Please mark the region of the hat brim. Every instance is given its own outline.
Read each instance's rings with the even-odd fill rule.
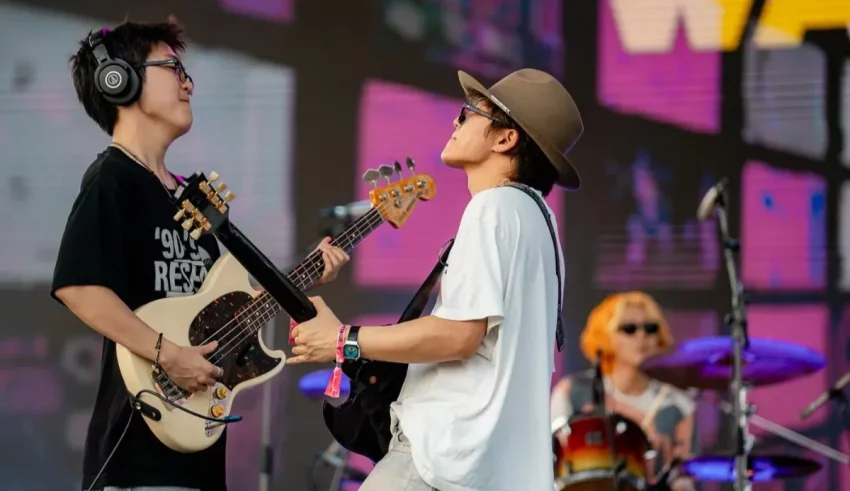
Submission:
[[[507,107],[509,115],[528,135],[540,148],[558,172],[558,179],[555,183],[561,187],[572,190],[580,189],[581,179],[575,167],[565,154],[547,142],[537,137],[536,131],[528,125],[509,108]],[[467,96],[472,92],[478,92],[487,98],[498,107],[504,108],[503,102],[494,97],[491,92],[472,76],[463,71],[458,71],[458,76],[461,87]]]

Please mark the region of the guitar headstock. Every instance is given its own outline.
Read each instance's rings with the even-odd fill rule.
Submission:
[[[181,185],[175,194],[175,201],[179,209],[173,220],[180,222],[182,227],[186,230],[192,230],[190,235],[194,240],[198,240],[202,234],[215,232],[221,226],[229,222],[229,208],[227,204],[236,197],[230,190],[221,195],[228,188],[224,182],[220,182],[214,187],[214,183],[220,179],[216,172],[211,172],[209,179],[201,172],[196,172]]]
[[[421,200],[426,201],[432,199],[436,193],[435,181],[428,174],[414,174],[415,164],[409,156],[406,160],[406,165],[412,176],[404,178],[402,166],[399,162],[394,162],[393,166],[383,165],[376,169],[368,169],[363,176],[364,181],[373,185],[374,189],[370,190],[370,198],[373,208],[377,209],[383,219],[396,228],[401,227],[406,221],[417,202]],[[378,187],[378,180],[386,179],[387,184]],[[399,179],[393,183],[392,179],[395,174]]]

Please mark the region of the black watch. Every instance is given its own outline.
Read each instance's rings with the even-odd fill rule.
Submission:
[[[343,346],[343,356],[346,361],[356,361],[360,359],[361,353],[360,347],[358,341],[358,337],[360,326],[351,325],[349,329],[348,336]]]

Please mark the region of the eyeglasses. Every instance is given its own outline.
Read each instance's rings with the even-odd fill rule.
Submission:
[[[628,324],[623,324],[618,327],[618,331],[630,336],[636,334],[639,329],[643,329],[644,333],[647,335],[656,335],[659,331],[660,327],[658,323],[646,323],[642,324],[630,323],[626,323]]]
[[[461,106],[459,117],[457,117],[458,123],[462,125],[466,121],[467,117],[466,111],[469,111],[477,114],[489,119],[493,121],[500,122],[495,116],[489,113],[470,104],[466,103]]]
[[[181,83],[190,82],[194,85],[194,82],[192,78],[186,71],[184,66],[180,60],[173,58],[173,59],[149,61],[145,62],[140,65],[142,68],[155,66],[160,67],[169,67],[174,71],[175,75]]]

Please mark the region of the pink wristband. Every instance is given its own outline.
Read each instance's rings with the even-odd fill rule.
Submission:
[[[342,365],[344,361],[343,348],[345,341],[345,333],[349,325],[344,324],[339,327],[337,346],[336,344],[336,356],[335,365],[331,379],[325,391],[325,395],[332,398],[338,398],[340,393],[342,373]]]

